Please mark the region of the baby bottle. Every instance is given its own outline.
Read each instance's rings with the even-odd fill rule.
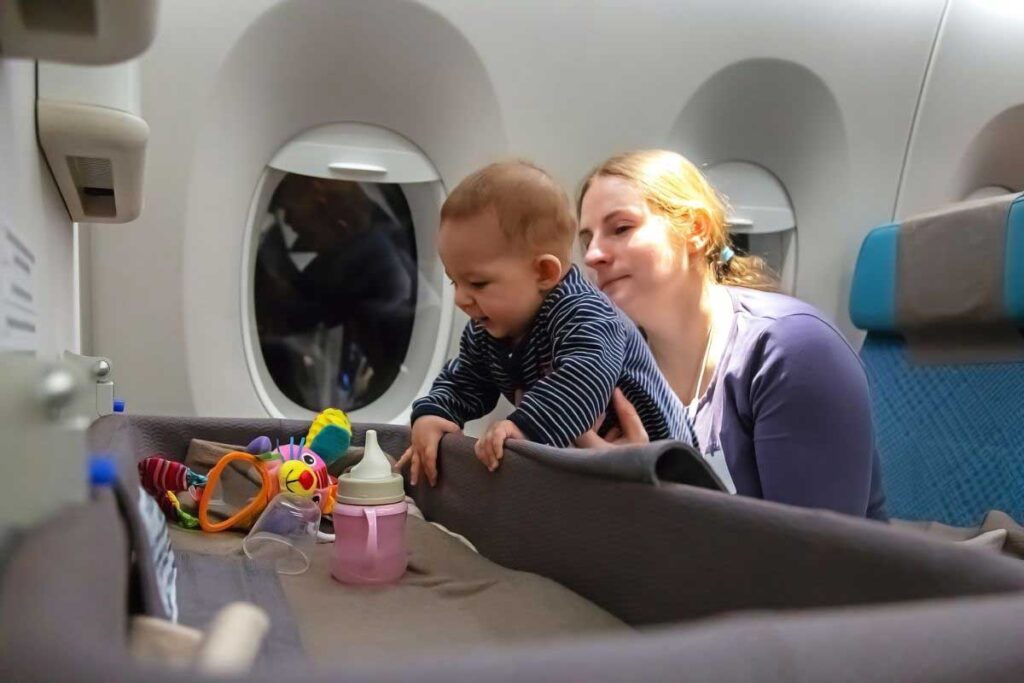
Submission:
[[[395,582],[404,574],[407,566],[405,527],[407,512],[402,475],[392,472],[390,463],[378,445],[376,431],[368,430],[365,437],[365,448],[362,460],[348,472],[338,478],[336,501],[332,512],[335,532],[334,553],[331,565],[332,576],[343,583],[356,584],[379,584]]]

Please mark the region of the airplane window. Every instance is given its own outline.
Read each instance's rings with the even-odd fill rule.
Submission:
[[[793,259],[791,255],[794,250],[795,230],[785,232],[761,234],[752,234],[735,231],[731,235],[731,240],[737,252],[743,255],[754,255],[762,257],[766,264],[779,278],[783,291],[793,293],[794,285],[793,278],[795,274],[791,265]]]
[[[253,287],[257,333],[266,368],[279,390],[293,402],[315,412],[331,406],[350,411],[370,404],[390,387],[400,371],[411,341],[417,298],[417,256],[413,222],[407,200],[399,184],[325,179],[286,172],[273,192],[258,239]]]
[[[741,234],[733,234],[731,238],[733,245],[738,253],[742,255],[751,255],[751,249],[749,235],[740,233]]]
[[[760,256],[779,278],[782,291],[791,294],[795,292],[797,224],[792,204],[787,191],[779,179],[766,168],[750,162],[732,161],[710,165],[704,170],[713,187],[726,198],[731,240],[739,253]]]

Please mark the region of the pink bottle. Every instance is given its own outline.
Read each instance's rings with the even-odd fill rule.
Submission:
[[[334,578],[344,583],[355,584],[382,584],[397,582],[406,571],[408,560],[405,533],[407,511],[402,475],[392,472],[390,463],[378,446],[376,431],[367,430],[365,440],[365,448],[362,460],[348,472],[339,477],[333,515],[335,535],[331,572]]]

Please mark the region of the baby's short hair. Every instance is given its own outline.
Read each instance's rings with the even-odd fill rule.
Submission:
[[[441,221],[462,219],[476,216],[488,210],[495,210],[502,233],[511,241],[528,249],[549,252],[569,263],[576,234],[576,219],[566,193],[550,175],[532,163],[520,159],[493,163],[469,175],[458,184],[447,198],[441,210]]]

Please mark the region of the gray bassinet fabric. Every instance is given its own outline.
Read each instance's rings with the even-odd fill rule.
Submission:
[[[271,633],[267,640],[276,639],[277,613],[287,612],[286,623],[298,625],[303,650],[312,661],[331,664],[341,661],[359,665],[448,656],[492,645],[536,645],[556,639],[586,638],[609,632],[631,630],[626,625],[588,601],[543,576],[508,570],[477,554],[431,524],[410,515],[406,528],[410,567],[399,582],[381,589],[341,584],[331,577],[329,566],[335,549],[329,544],[317,544],[310,553],[310,568],[299,576],[271,576],[278,592],[287,598],[286,610],[271,611]],[[215,567],[218,559],[241,562],[241,534],[203,534],[176,529],[171,533],[177,548],[221,555],[207,558]],[[181,585],[183,617],[190,608],[184,593],[201,594],[211,610],[241,597],[237,578],[230,586],[219,580],[211,587]],[[264,595],[244,596],[248,600],[267,609]],[[264,652],[280,651],[279,643],[269,643]]]
[[[304,438],[309,426],[308,422],[297,420],[262,419],[169,418],[113,415],[98,420],[90,429],[90,444],[93,449],[110,450],[140,459],[153,454],[183,462],[191,439],[197,439],[234,444],[246,444],[258,435],[267,435],[272,441]],[[681,442],[663,441],[640,447],[620,447],[607,451],[584,449],[560,449],[521,441],[512,443],[516,453],[554,468],[612,479],[649,483],[672,482],[719,490],[723,489],[712,470],[692,448]],[[364,423],[355,425],[353,446],[362,446],[366,429],[375,429],[378,433],[378,442],[384,450],[397,458],[408,445],[408,429],[397,425]]]
[[[436,488],[421,486],[409,491],[427,517],[470,539],[485,557],[506,567],[550,577],[631,625],[668,623],[730,611],[856,605],[1024,589],[1024,566],[1008,558],[979,556],[977,551],[872,522],[826,512],[797,508],[676,484],[659,485],[610,479],[603,473],[584,474],[553,465],[545,449],[511,441],[499,471],[489,474],[473,456],[473,439],[450,434],[442,440],[439,457],[440,481]],[[133,460],[157,453],[182,461],[192,437],[243,444],[263,433],[272,439],[304,436],[309,423],[291,420],[239,420],[112,416],[98,420],[90,431],[94,446],[107,446]],[[408,429],[397,425],[355,425],[354,443],[361,446],[366,428],[375,428],[383,450],[397,457],[408,445]],[[636,456],[640,462],[657,463],[659,459]],[[657,444],[634,450],[657,449]]]
[[[411,493],[427,517],[465,535],[486,557],[507,567],[547,575],[633,625],[673,622],[729,611],[853,605],[1024,589],[1024,567],[1008,557],[978,557],[975,551],[880,524],[833,513],[797,508],[675,484],[656,486],[591,477],[549,467],[509,447],[500,469],[491,475],[473,458],[473,440],[450,434],[443,439],[439,458],[440,482],[436,488],[421,486]]]
[[[253,665],[263,668],[277,659],[304,656],[305,652],[293,613],[271,563],[255,562],[243,556],[218,556],[175,550],[178,569],[178,595],[180,615],[178,623],[205,631],[219,612],[229,603],[241,600],[262,608],[270,618],[270,626]]]
[[[418,681],[707,680],[877,680],[930,681],[1019,680],[1024,661],[1018,637],[1024,618],[1024,564],[983,552],[918,537],[873,523],[744,499],[674,484],[658,486],[586,476],[545,465],[511,448],[499,472],[489,476],[471,455],[472,441],[448,436],[442,445],[440,486],[413,492],[427,513],[474,540],[485,555],[509,566],[544,566],[547,574],[635,623],[680,620],[697,615],[739,609],[904,601],[899,604],[718,618],[646,632],[524,648],[495,648],[368,669],[343,661],[314,671],[303,661],[276,662],[237,679],[249,681]],[[179,682],[183,674],[142,668],[128,659],[124,643],[128,548],[111,500],[98,499],[17,539],[0,580],[0,680],[35,681],[107,680]],[[122,417],[97,424],[92,441],[134,458],[159,452],[181,459],[191,437],[238,443],[253,433],[304,431],[303,423],[215,421]],[[387,431],[385,449],[395,454],[405,444],[404,430]],[[968,597],[914,603],[909,600],[956,595]],[[192,674],[187,678],[202,683],[210,679]],[[979,593],[1002,593],[991,597],[969,597]]]
[[[448,681],[493,681],[502,683],[578,681],[597,683],[616,681],[744,681],[774,682],[815,681],[845,682],[900,681],[905,683],[1020,681],[1024,665],[1024,651],[1020,647],[1020,625],[1024,619],[1024,597],[1011,598],[977,598],[859,609],[797,612],[782,616],[753,614],[714,619],[687,626],[662,629],[632,637],[598,638],[582,643],[557,643],[525,651],[495,650],[471,654],[459,660],[444,659],[385,669],[350,671],[345,680],[362,682],[407,681],[442,683]],[[329,681],[327,673],[310,678],[316,683]]]
[[[9,666],[8,655],[20,658],[32,652],[55,654],[71,636],[85,650],[102,659],[119,659],[127,656],[126,636],[128,627],[129,571],[129,548],[128,535],[112,491],[106,490],[97,493],[94,500],[81,504],[67,505],[47,521],[17,536],[9,548],[10,553],[0,570],[0,660]],[[18,681],[22,678],[6,675],[0,665],[0,681]]]
[[[693,447],[679,441],[659,441],[642,447],[632,446],[619,446],[609,450],[579,449],[562,449],[526,441],[509,441],[508,446],[516,453],[546,466],[579,474],[623,481],[629,481],[649,484],[678,483],[724,492],[724,487],[713,470]]]
[[[314,668],[303,661],[281,661],[239,677],[213,678],[192,673],[184,677],[193,683],[238,682],[375,683],[406,681],[413,683],[451,683],[457,681],[533,682],[541,683],[583,680],[594,683],[630,680],[658,682],[689,680],[785,682],[796,681],[880,681],[970,683],[976,681],[1017,682],[1024,667],[1024,651],[1019,646],[1020,623],[1024,622],[1024,595],[971,598],[856,609],[795,612],[784,615],[738,615],[652,631],[571,642],[556,641],[529,648],[491,648],[465,652],[460,656],[431,657],[374,667],[357,666],[340,659],[331,666]],[[67,622],[62,630],[46,632],[46,644],[12,653],[0,640],[0,679],[27,683],[116,680],[137,683],[181,683],[183,673],[143,667],[109,648],[79,637],[88,626]],[[100,633],[101,637],[117,640],[117,633]]]

